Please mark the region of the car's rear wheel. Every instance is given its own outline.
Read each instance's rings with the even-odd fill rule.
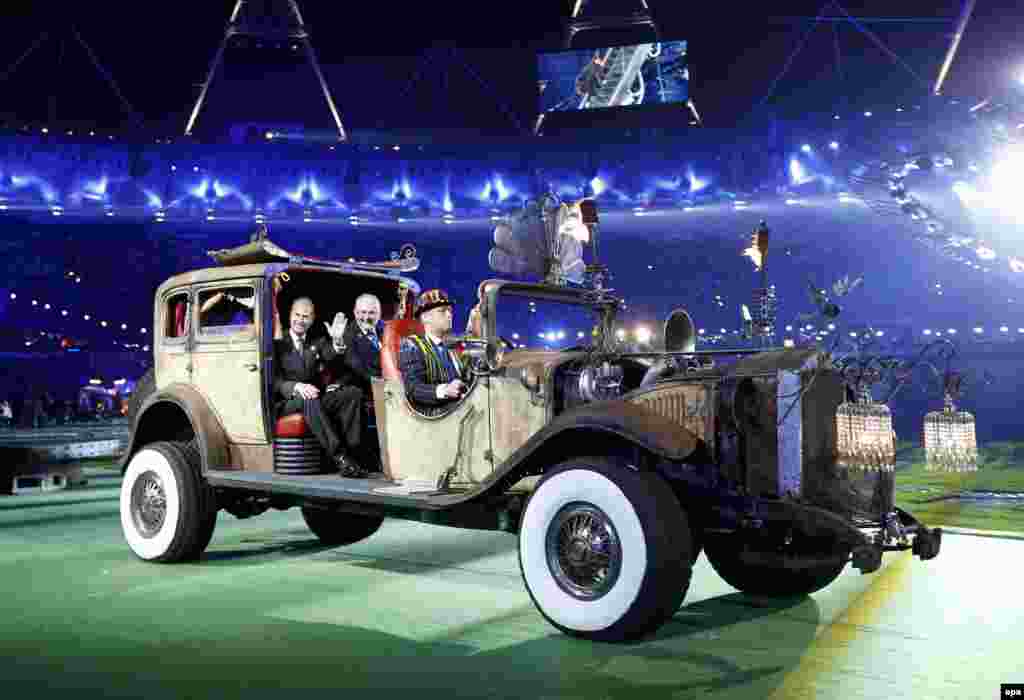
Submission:
[[[583,458],[566,462],[553,469],[538,483],[522,514],[519,538],[519,561],[525,586],[539,611],[554,626],[567,634],[599,641],[624,641],[639,638],[657,629],[677,611],[688,589],[692,568],[692,545],[686,515],[666,482],[658,474],[638,472],[622,461],[605,458]]]
[[[850,559],[850,549],[843,547],[837,547],[826,541],[819,542],[797,539],[774,544],[756,541],[743,543],[732,536],[720,535],[706,539],[704,546],[706,557],[720,577],[736,589],[748,594],[769,597],[795,597],[813,593],[831,584],[841,573]]]
[[[198,452],[192,444],[181,442],[158,442],[144,446],[134,455],[129,463],[122,481],[120,497],[120,514],[123,533],[132,551],[142,560],[167,563],[191,560],[199,556],[209,544],[216,522],[217,511],[215,495],[200,475]]]
[[[340,546],[353,544],[371,536],[380,528],[384,520],[384,516],[374,516],[303,507],[302,514],[304,519],[310,529],[325,545]]]

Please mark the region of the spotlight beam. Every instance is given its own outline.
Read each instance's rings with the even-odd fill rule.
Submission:
[[[926,84],[924,80],[899,56],[894,52],[877,36],[855,18],[847,12],[845,8],[839,3],[835,2],[833,6],[843,15],[866,37],[895,62],[902,66],[909,74],[922,84]]]
[[[141,117],[127,100],[121,90],[113,76],[102,64],[95,53],[79,32],[72,24],[65,29],[61,30],[56,34],[56,38],[60,43],[60,56],[63,56],[65,32],[69,32],[85,52],[93,66],[119,99],[123,109],[137,123],[142,121]],[[0,75],[0,83],[4,82],[16,72],[24,61],[52,36],[44,31],[23,54]],[[51,113],[51,122],[56,120]],[[58,57],[58,71],[60,66]]]
[[[230,30],[222,39],[201,89],[199,96],[191,114],[184,133],[185,136],[191,136],[196,120],[205,100],[207,93],[223,57],[230,35]],[[237,4],[232,16],[238,15],[237,14],[245,0],[237,0]]]
[[[44,32],[37,37],[37,38],[21,56],[12,64],[8,68],[0,78],[0,83],[4,82],[17,71],[21,64],[42,44],[49,38],[48,33]]]
[[[933,90],[934,95],[939,95],[946,76],[955,56],[964,31],[972,15],[975,3],[975,0],[966,0],[960,16],[958,20],[956,29],[954,33],[944,62],[941,68]]]
[[[90,46],[84,39],[74,26],[71,30],[75,38],[84,50],[95,67],[121,102],[122,106],[137,122],[142,120],[134,108],[127,100],[120,89],[112,74],[102,65]]]

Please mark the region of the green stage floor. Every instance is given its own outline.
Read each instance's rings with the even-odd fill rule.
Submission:
[[[684,606],[656,638],[631,646],[594,644],[562,636],[537,613],[519,579],[515,537],[389,520],[373,538],[349,548],[320,547],[306,529],[298,511],[274,512],[243,522],[223,513],[206,558],[190,565],[150,565],[136,560],[120,538],[116,477],[93,478],[89,488],[46,496],[0,498],[0,686],[9,698],[298,698],[569,698],[638,700],[644,698],[996,698],[1000,682],[1024,682],[1021,642],[1020,567],[1024,541],[947,535],[940,558],[924,564],[906,554],[888,555],[883,570],[865,577],[850,568],[826,591],[795,601],[774,603],[743,597],[719,579],[701,556]]]

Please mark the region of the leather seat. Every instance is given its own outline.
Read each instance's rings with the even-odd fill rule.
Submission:
[[[184,337],[187,326],[187,304],[180,301],[176,303],[174,311],[174,337],[177,338]]]
[[[283,416],[275,422],[274,437],[279,438],[297,438],[306,436],[311,434],[302,413],[295,413]]]
[[[403,338],[412,335],[422,335],[424,331],[423,325],[419,320],[408,318],[390,320],[385,324],[381,350],[381,360],[382,378],[387,379],[402,379],[399,360],[401,342]]]

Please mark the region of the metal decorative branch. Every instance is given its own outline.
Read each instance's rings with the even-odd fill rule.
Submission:
[[[948,339],[942,338],[927,344],[914,359],[900,361],[895,368],[896,382],[892,392],[886,400],[890,401],[904,386],[911,384],[917,370],[925,370],[928,376],[924,383],[929,389],[940,388],[943,399],[955,402],[969,390],[982,386],[990,386],[994,381],[994,376],[986,370],[982,372],[981,379],[977,378],[973,372],[953,369],[953,363],[958,353],[957,345]]]
[[[955,402],[963,393],[966,383],[975,384],[972,376],[951,367],[958,347],[948,339],[940,338],[928,344],[913,359],[880,353],[876,349],[878,335],[871,327],[853,335],[853,348],[845,352],[842,346],[846,339],[840,332],[827,344],[816,338],[831,360],[818,367],[797,393],[808,392],[818,375],[828,368],[841,374],[852,400],[844,401],[836,410],[837,464],[847,468],[889,471],[894,470],[896,436],[892,429],[892,415],[888,405],[904,387],[912,384],[916,373],[927,372],[929,380],[941,384],[944,407],[925,416],[922,433],[927,468],[949,471],[972,471],[977,469],[977,446],[974,416],[967,412],[956,410]],[[828,293],[810,283],[811,300],[818,308],[818,314],[803,314],[798,318],[805,323],[819,316],[831,320],[839,317],[841,310]],[[862,277],[850,282],[847,276],[832,286],[834,297],[843,296],[860,284]],[[874,402],[872,387],[887,383],[891,388],[882,402]],[[994,378],[986,371],[980,383],[990,385]]]

